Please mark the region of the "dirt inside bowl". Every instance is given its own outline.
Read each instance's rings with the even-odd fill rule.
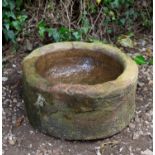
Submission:
[[[57,83],[61,83],[80,84],[87,84],[92,85],[114,80],[123,72],[123,67],[120,62],[111,56],[105,55],[104,53],[97,51],[82,50],[78,50],[72,49],[74,50],[62,51],[61,51],[50,53],[40,56],[36,63],[36,69],[39,74],[50,82],[54,84]]]

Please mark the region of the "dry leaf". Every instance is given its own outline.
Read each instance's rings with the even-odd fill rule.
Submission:
[[[152,50],[149,48],[146,49],[146,54],[148,57],[152,57]]]
[[[96,0],[96,4],[97,2],[98,6],[101,2],[101,0]]]
[[[117,41],[121,46],[126,47],[133,48],[134,44],[134,43],[129,36],[125,35],[120,35],[122,36],[119,36]]]
[[[104,153],[105,147],[108,145],[113,146],[118,144],[120,142],[118,141],[117,141],[113,140],[115,141],[106,142],[101,144],[100,147],[100,152],[103,153]]]
[[[24,120],[24,116],[22,116],[16,120],[16,127],[22,126],[21,125]]]

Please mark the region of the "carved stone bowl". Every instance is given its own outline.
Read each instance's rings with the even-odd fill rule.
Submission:
[[[73,42],[64,42],[60,43],[55,43],[44,46],[35,50],[24,59],[22,64],[23,68],[24,98],[26,108],[29,121],[33,127],[49,135],[70,140],[87,140],[103,138],[111,136],[117,133],[127,126],[134,114],[135,108],[135,94],[138,71],[137,65],[130,58],[117,48],[110,45],[95,43]]]

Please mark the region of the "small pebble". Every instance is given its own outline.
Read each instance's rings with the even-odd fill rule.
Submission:
[[[14,103],[17,103],[17,99],[15,97],[13,100]]]
[[[11,66],[14,68],[16,68],[16,65],[14,64]]]
[[[29,148],[32,148],[32,144],[31,145],[30,143]]]
[[[133,140],[134,140],[138,139],[140,135],[143,135],[143,132],[141,131],[136,131],[138,132],[134,132],[133,135]]]
[[[144,151],[141,151],[141,154],[144,155],[153,155],[153,152],[150,150],[148,149]]]
[[[129,126],[130,129],[134,129],[135,128],[135,124],[134,123],[130,123]]]
[[[8,138],[8,141],[10,145],[15,145],[17,140],[16,137],[15,137],[12,135],[11,134]]]
[[[35,133],[31,130],[29,131],[31,135],[32,134]]]
[[[134,133],[133,134],[133,140],[134,140],[139,138],[139,134],[136,132]]]
[[[2,77],[2,81],[5,82],[9,79],[6,77]]]
[[[122,146],[119,150],[121,153],[123,149],[123,148]]]

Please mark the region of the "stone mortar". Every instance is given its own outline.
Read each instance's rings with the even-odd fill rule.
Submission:
[[[23,71],[24,99],[29,121],[33,127],[48,135],[70,140],[88,140],[104,138],[111,136],[117,133],[127,126],[134,115],[135,107],[135,94],[137,82],[138,68],[134,61],[126,55],[119,49],[111,45],[96,43],[72,42],[64,42],[60,43],[55,43],[44,46],[35,50],[24,59],[22,65]]]

